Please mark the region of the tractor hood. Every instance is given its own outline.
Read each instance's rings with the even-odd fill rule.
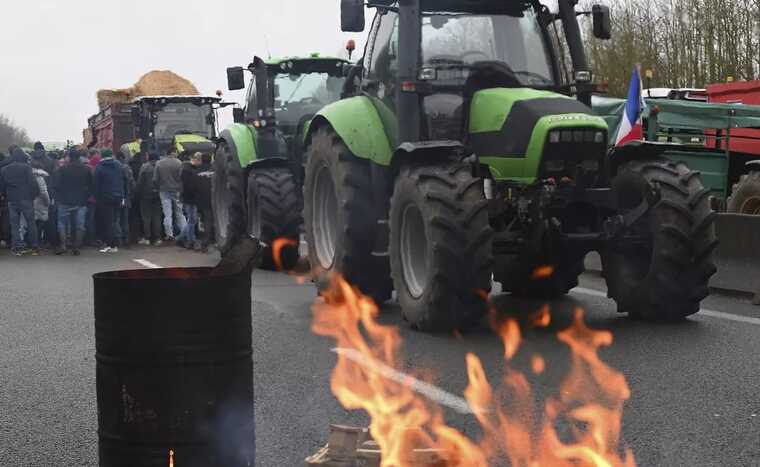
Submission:
[[[469,132],[471,149],[481,157],[498,157],[521,158],[530,156],[530,152],[542,150],[550,131],[555,129],[574,128],[595,129],[607,131],[607,125],[602,118],[592,115],[590,109],[575,99],[553,92],[528,88],[493,88],[479,91],[474,95],[470,109]]]
[[[198,135],[183,134],[174,136],[177,149],[180,153],[185,152],[192,154],[198,152],[205,154],[213,154],[215,150],[215,146],[214,143],[203,137]]]

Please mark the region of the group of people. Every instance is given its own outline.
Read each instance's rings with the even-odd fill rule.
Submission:
[[[180,156],[174,144],[162,158],[155,152],[142,152],[128,160],[124,154],[107,149],[97,150],[75,147],[62,153],[48,152],[41,143],[36,143],[31,155],[16,145],[8,149],[9,155],[0,153],[0,245],[8,245],[15,256],[39,255],[42,248],[49,249],[59,255],[67,254],[80,255],[84,246],[97,247],[101,253],[118,253],[119,249],[134,244],[159,246],[167,242],[174,242],[181,247],[206,252],[214,240],[213,215],[211,208],[211,194],[212,164],[210,155],[184,153]]]

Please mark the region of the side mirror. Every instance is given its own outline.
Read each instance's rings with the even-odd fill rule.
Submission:
[[[240,124],[245,123],[245,111],[241,108],[237,107],[233,109],[233,119],[234,123]]]
[[[609,7],[605,5],[596,5],[592,6],[593,30],[594,37],[604,40],[610,39],[612,34],[611,27],[611,16]]]
[[[243,89],[245,88],[245,82],[244,69],[241,67],[232,67],[227,69],[228,90],[233,91]]]
[[[341,28],[343,32],[363,32],[366,26],[365,21],[364,0],[341,0]]]

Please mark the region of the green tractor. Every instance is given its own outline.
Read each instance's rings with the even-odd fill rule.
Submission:
[[[608,125],[590,109],[593,86],[583,46],[574,0],[559,0],[556,14],[536,0],[373,0],[369,5],[377,9],[363,60],[349,74],[353,95],[325,107],[311,122],[306,135],[307,152],[304,191],[305,231],[313,270],[319,271],[318,288],[326,287],[331,273],[338,273],[381,304],[395,291],[405,319],[416,329],[433,332],[469,328],[482,318],[493,279],[514,294],[539,297],[559,297],[576,287],[588,252],[601,252],[610,297],[617,302],[619,311],[643,319],[675,321],[697,312],[708,293],[708,279],[716,272],[712,257],[715,246],[714,215],[698,173],[661,155],[671,144],[634,143],[607,152]],[[342,0],[342,30],[355,33],[365,29],[363,0]],[[598,5],[591,10],[596,38],[610,38],[610,9]],[[565,46],[573,66],[572,80],[562,81]],[[555,43],[556,29],[563,27],[563,43]]]
[[[248,87],[245,109],[236,108],[234,114],[235,124],[221,133],[216,155],[213,200],[216,226],[217,242],[222,254],[226,254],[243,234],[252,235],[269,244],[280,238],[290,243],[283,253],[284,266],[289,268],[294,266],[298,258],[298,244],[302,227],[302,201],[301,197],[303,144],[304,132],[309,122],[322,107],[340,99],[344,83],[344,68],[348,62],[341,59],[314,55],[309,57],[266,60],[256,57],[246,69],[254,75]],[[241,66],[227,69],[229,90],[245,89],[244,70]],[[262,268],[274,269],[276,265],[270,249],[264,256]]]

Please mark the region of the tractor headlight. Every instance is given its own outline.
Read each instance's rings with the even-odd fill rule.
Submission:
[[[583,160],[582,165],[583,169],[588,172],[598,172],[599,170],[600,165],[598,160]]]
[[[561,138],[561,132],[559,131],[551,131],[549,135],[549,139],[550,143],[554,144],[555,143],[559,143]]]
[[[594,138],[594,142],[597,143],[604,143],[605,141],[605,133],[601,131],[597,131],[595,134]]]

